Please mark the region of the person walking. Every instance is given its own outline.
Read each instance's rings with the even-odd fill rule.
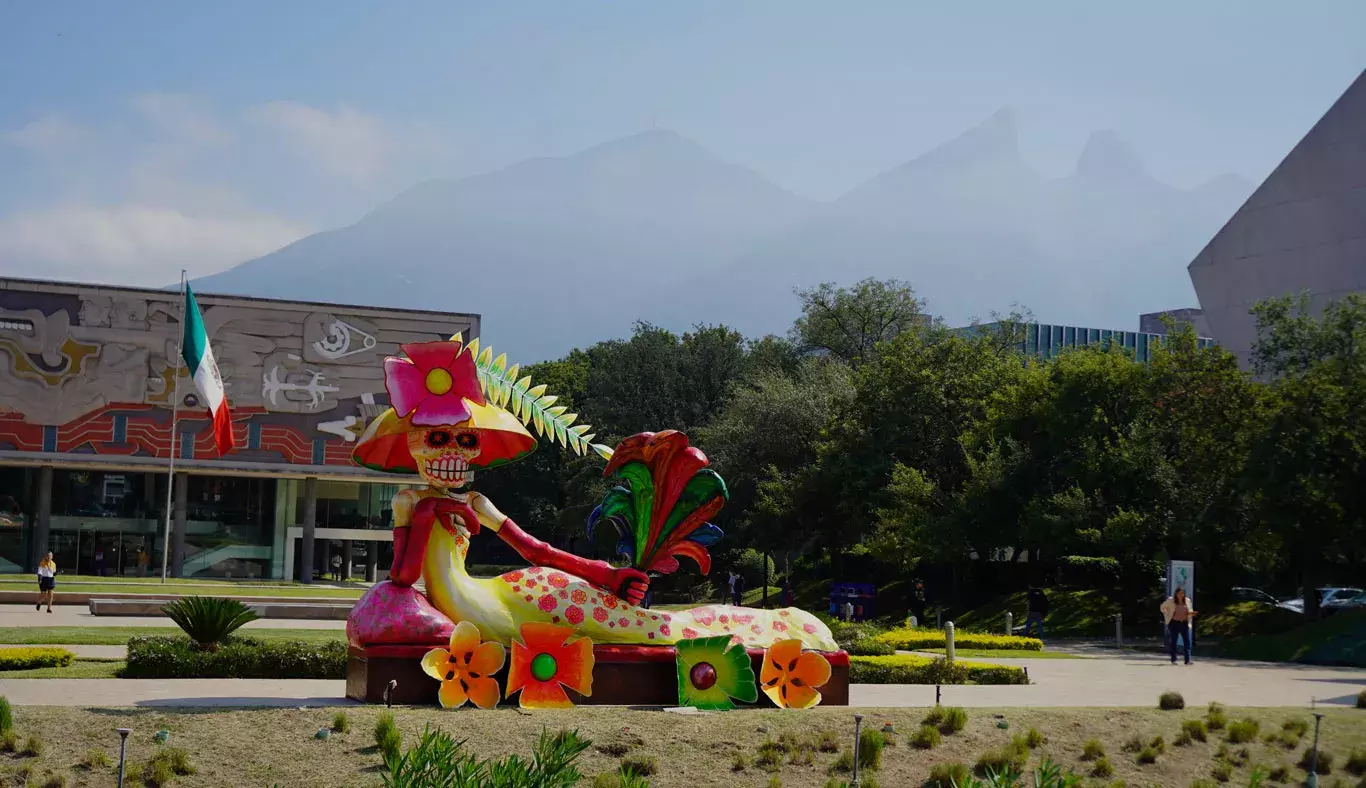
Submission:
[[[728,582],[729,590],[729,598],[732,605],[738,605],[736,598],[736,585],[738,576],[736,572],[732,570],[729,574]]]
[[[334,581],[340,581],[342,573],[341,571],[342,563],[342,559],[340,555],[334,555],[331,560],[332,570],[332,574]]]
[[[1027,594],[1027,614],[1024,626],[1023,635],[1029,636],[1033,627],[1037,626],[1037,637],[1042,640],[1044,636],[1044,623],[1049,607],[1049,601],[1043,589],[1036,586],[1031,586]]]
[[[914,589],[910,603],[910,610],[912,615],[915,619],[918,626],[926,626],[925,616],[927,604],[924,582],[917,577],[914,584]]]
[[[52,613],[52,606],[55,589],[55,576],[57,569],[52,552],[48,552],[45,557],[40,563],[37,570],[37,574],[39,586],[39,594],[35,610],[40,610],[45,603],[47,606],[47,612]]]
[[[94,553],[93,561],[94,567],[94,572],[95,576],[100,577],[104,576],[105,564],[105,553],[102,545],[97,544]]]
[[[743,596],[746,584],[743,575],[737,574],[732,591],[733,605],[738,606],[743,606]]]
[[[1160,608],[1166,622],[1168,646],[1172,665],[1177,663],[1177,638],[1181,639],[1185,665],[1191,664],[1191,641],[1190,624],[1196,613],[1186,594],[1184,588],[1178,587],[1173,595],[1163,602]]]
[[[139,577],[146,577],[150,561],[150,557],[144,546],[140,546],[137,557],[138,573]]]

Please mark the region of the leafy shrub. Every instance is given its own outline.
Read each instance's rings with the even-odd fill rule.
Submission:
[[[825,729],[818,732],[815,744],[816,748],[821,752],[826,753],[834,753],[839,751],[839,742],[837,734],[833,731]]]
[[[1366,751],[1354,749],[1349,755],[1345,763],[1345,769],[1354,776],[1359,776],[1366,775]]]
[[[658,764],[653,757],[638,755],[621,759],[620,772],[633,774],[642,777],[652,776],[658,772]]]
[[[944,659],[901,654],[889,656],[850,656],[850,682],[861,684],[968,684],[991,685],[1020,685],[1029,683],[1022,668],[955,660],[951,665]]]
[[[1233,773],[1233,765],[1226,761],[1220,761],[1215,763],[1211,770],[1211,774],[1217,782],[1224,783],[1229,782]]]
[[[1208,731],[1217,731],[1225,729],[1228,724],[1227,716],[1221,705],[1212,703],[1209,711],[1206,716],[1206,723]]]
[[[183,749],[171,747],[158,750],[142,768],[142,777],[144,784],[150,788],[162,788],[171,784],[175,777],[194,774],[196,770],[189,760],[188,754]]]
[[[840,754],[831,764],[830,771],[838,773],[847,773],[852,772],[854,761],[852,750],[844,749]]]
[[[345,679],[348,647],[341,641],[314,643],[287,641],[262,641],[249,638],[232,638],[214,650],[203,650],[183,638],[159,636],[140,636],[129,639],[127,661],[122,676],[136,678],[290,678]]]
[[[74,654],[66,649],[47,646],[21,647],[0,649],[0,671],[20,670],[55,667],[68,667],[74,659]],[[7,713],[9,708],[6,701],[5,707]]]
[[[230,635],[244,625],[260,618],[258,614],[241,601],[221,598],[190,596],[176,599],[163,607],[163,612],[178,625],[185,634],[202,648],[213,649],[227,640]]]
[[[350,721],[346,711],[337,711],[333,716],[330,728],[333,732],[342,733],[347,733],[350,729]]]
[[[1208,737],[1208,732],[1205,723],[1199,719],[1183,720],[1181,729],[1183,734],[1191,740],[1203,742],[1207,741]]]
[[[967,784],[971,777],[968,767],[961,763],[943,763],[932,766],[926,788],[958,788]]]
[[[1147,746],[1155,751],[1159,754],[1165,754],[1166,750],[1166,743],[1163,737],[1159,735],[1150,741]]]
[[[380,714],[375,724],[373,732],[376,746],[385,757],[397,756],[402,746],[402,739],[401,734],[397,728],[393,714],[387,711]],[[440,747],[439,743],[430,742],[429,747]]]
[[[896,653],[895,647],[874,637],[859,637],[849,642],[844,648],[851,656],[890,656]]]
[[[878,770],[881,766],[882,758],[882,752],[885,742],[882,732],[871,729],[862,731],[859,737],[858,756],[858,762],[860,769]]]
[[[732,771],[738,772],[746,770],[750,765],[749,758],[743,753],[735,753],[732,758]]]
[[[1180,693],[1174,692],[1163,692],[1159,699],[1159,708],[1166,711],[1177,710],[1183,710],[1185,707],[1185,702],[1183,697]]]
[[[1301,742],[1301,736],[1293,730],[1284,730],[1267,734],[1266,740],[1269,745],[1278,745],[1287,750],[1293,750],[1298,748]]]
[[[1136,753],[1142,750],[1145,745],[1142,739],[1138,735],[1134,735],[1127,740],[1123,746],[1124,752]]]
[[[11,707],[6,697],[0,695],[0,736],[13,730],[13,716]]]
[[[977,760],[974,771],[981,776],[1004,775],[1009,771],[1022,769],[1029,759],[1029,751],[1021,739],[1017,737],[1000,749],[984,753]]]
[[[1320,775],[1327,775],[1332,773],[1332,769],[1335,758],[1332,752],[1320,748],[1318,752],[1316,772]],[[1311,748],[1305,750],[1298,764],[1299,767],[1307,772],[1312,768],[1314,754],[1314,750]]]
[[[943,734],[947,735],[960,732],[966,725],[968,717],[965,710],[958,707],[950,707],[936,706],[925,718],[922,724],[934,726]]]
[[[922,725],[918,730],[909,737],[909,741],[910,745],[918,749],[929,750],[938,746],[942,740],[940,731],[934,725]]]
[[[1113,765],[1109,759],[1103,755],[1096,759],[1090,772],[1091,776],[1097,778],[1108,778],[1113,776],[1115,770]]]
[[[105,768],[109,768],[112,764],[111,758],[104,750],[97,748],[93,748],[86,753],[80,764],[84,769],[91,770]]]
[[[1136,758],[1137,763],[1144,765],[1152,764],[1157,761],[1159,754],[1158,749],[1148,746],[1141,749]]]
[[[28,757],[37,757],[41,755],[44,749],[44,743],[40,736],[30,734],[19,754]]]
[[[1292,732],[1297,736],[1302,737],[1307,734],[1310,728],[1309,722],[1303,718],[1292,718],[1284,722],[1282,726],[1282,730]]]
[[[1036,749],[1046,743],[1047,739],[1039,730],[1031,727],[1026,733],[1024,739],[1027,747],[1031,750]]]
[[[16,732],[12,729],[0,734],[0,752],[13,753],[18,750],[18,737]]]
[[[775,771],[781,768],[784,749],[777,741],[769,739],[759,745],[754,762],[755,766],[768,771]]]
[[[1043,651],[1043,641],[1037,638],[964,631],[956,631],[955,636],[956,648],[1033,651]],[[878,640],[902,651],[913,651],[946,647],[946,632],[939,630],[899,628],[876,635]]]
[[[1282,783],[1288,781],[1289,777],[1289,767],[1283,763],[1271,768],[1268,772],[1268,779],[1274,782]]]
[[[384,788],[470,788],[528,786],[540,788],[573,788],[583,777],[574,763],[592,743],[569,730],[554,734],[544,729],[534,747],[531,760],[515,754],[500,760],[479,760],[462,749],[462,743],[456,741],[446,732],[428,727],[414,746],[403,753],[385,753],[381,781]],[[621,772],[619,785],[640,787],[646,785],[638,777]]]
[[[1255,741],[1260,731],[1260,723],[1254,719],[1242,719],[1229,725],[1227,731],[1227,739],[1229,743],[1240,744]]]
[[[1362,690],[1358,695],[1356,701],[1356,708],[1361,709],[1366,709],[1366,690]]]
[[[1093,738],[1086,741],[1083,746],[1083,753],[1081,757],[1081,761],[1093,761],[1105,757],[1105,751],[1102,743],[1098,740]]]
[[[649,788],[649,781],[642,777],[618,771],[598,774],[593,781],[593,788]]]

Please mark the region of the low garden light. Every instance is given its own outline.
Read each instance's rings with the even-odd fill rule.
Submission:
[[[132,728],[119,728],[117,731],[121,737],[119,766],[118,775],[118,784],[119,788],[123,788],[126,759],[126,745],[128,737],[132,733]]]

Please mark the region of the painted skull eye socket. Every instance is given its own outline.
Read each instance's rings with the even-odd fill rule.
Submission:
[[[477,434],[470,432],[461,432],[455,437],[456,443],[460,448],[467,449],[474,449],[478,447],[479,441]]]
[[[442,430],[435,430],[428,433],[425,439],[426,444],[432,448],[441,448],[450,443],[452,436],[448,431]]]

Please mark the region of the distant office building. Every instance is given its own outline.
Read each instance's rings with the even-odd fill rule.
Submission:
[[[1162,341],[1164,333],[1156,332],[1136,332],[1034,323],[1021,326],[1025,338],[1017,345],[1020,352],[1046,359],[1055,357],[1066,349],[1091,346],[1108,347],[1115,344],[1130,350],[1137,361],[1147,362],[1154,347]],[[1000,323],[990,323],[957,329],[960,334],[967,336],[999,327]],[[1200,348],[1214,346],[1214,340],[1201,336],[1197,341]]]
[[[1310,291],[1315,309],[1350,293],[1366,291],[1366,75],[1364,71],[1190,264],[1188,270],[1213,337],[1248,364],[1256,335],[1255,321],[1248,311],[1260,299]]]
[[[1195,308],[1184,308],[1140,315],[1139,328],[1139,333],[1164,334],[1168,332],[1167,322],[1170,321],[1177,329],[1190,324],[1198,336],[1205,337],[1211,336],[1208,324],[1201,309]]]

